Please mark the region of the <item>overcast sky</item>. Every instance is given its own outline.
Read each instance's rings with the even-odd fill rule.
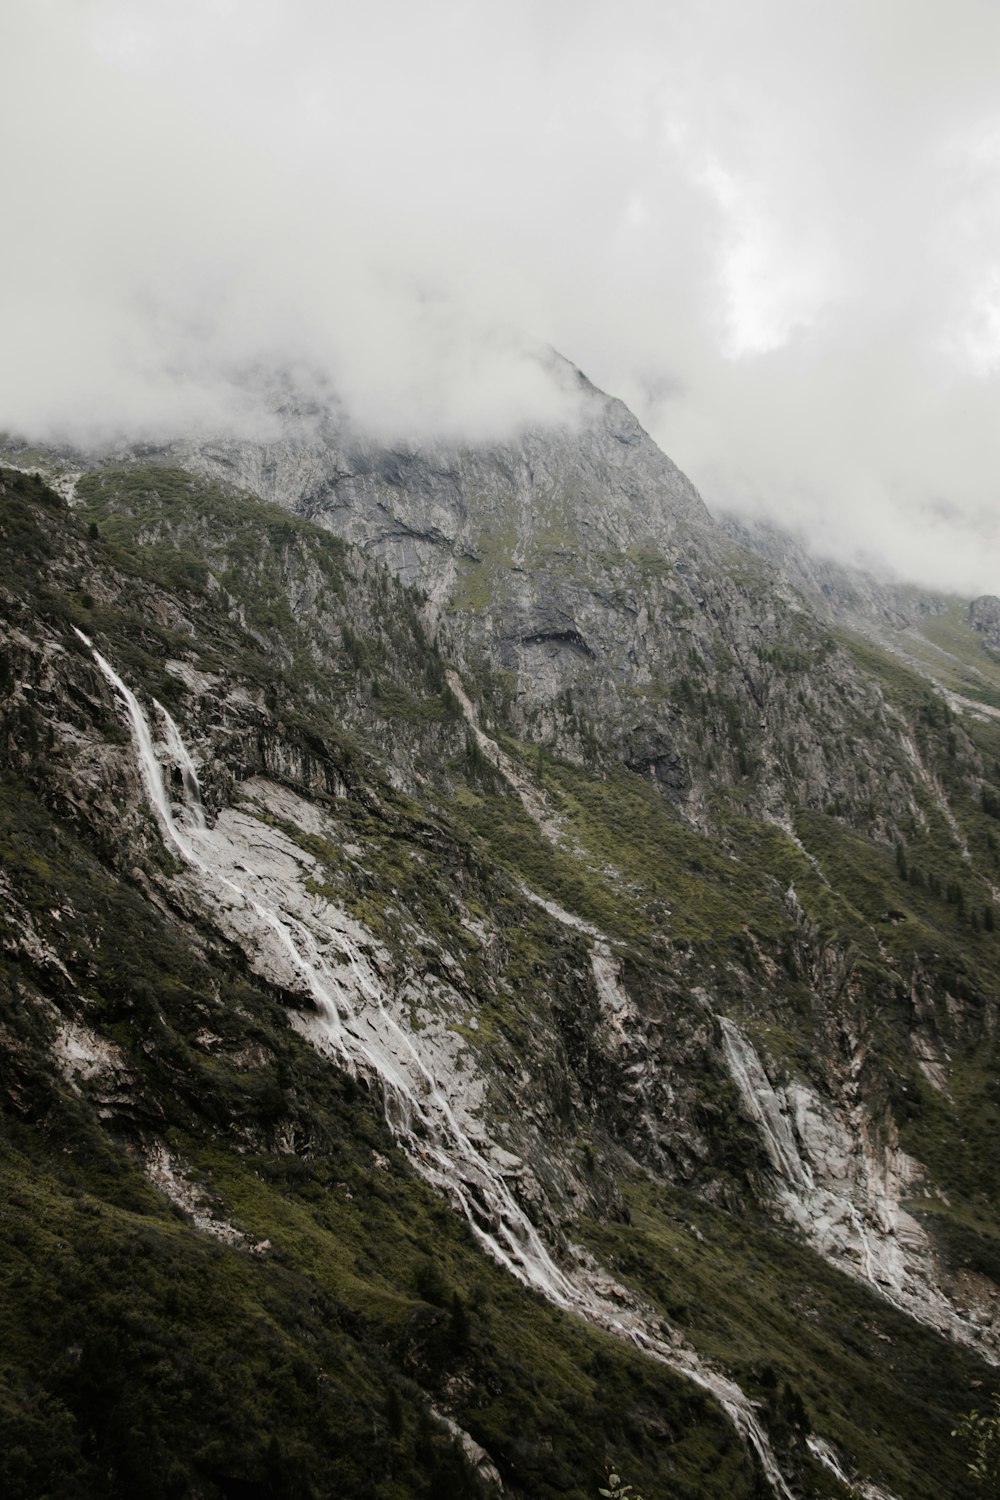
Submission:
[[[483,439],[565,415],[565,398],[535,354],[551,344],[630,406],[716,509],[733,508],[793,523],[842,556],[861,551],[890,558],[902,574],[965,590],[1000,592],[1000,5],[990,0],[460,0],[4,0],[0,10],[0,429],[79,436],[257,423],[245,392],[246,371],[288,368],[332,383],[357,421],[390,438],[434,433]]]

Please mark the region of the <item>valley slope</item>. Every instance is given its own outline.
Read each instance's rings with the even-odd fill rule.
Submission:
[[[649,1497],[846,1493],[839,1475],[904,1500],[961,1493],[964,1456],[949,1435],[961,1411],[987,1400],[1000,1339],[996,1047],[1000,724],[878,640],[813,607],[804,589],[724,533],[626,410],[588,387],[582,429],[528,435],[502,449],[386,452],[299,412],[276,444],[190,444],[105,461],[11,450],[3,481],[2,685],[5,1272],[4,1475],[10,1494],[457,1495],[592,1496],[610,1459]],[[962,655],[994,671],[984,633],[955,618]],[[72,504],[23,469],[72,474]]]

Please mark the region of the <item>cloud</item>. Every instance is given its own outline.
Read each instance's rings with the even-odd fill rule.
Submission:
[[[0,237],[0,427],[91,439],[219,428],[259,431],[267,419],[248,376],[281,367],[336,393],[357,422],[388,438],[432,434],[481,440],[572,415],[572,401],[538,353],[552,344],[631,405],[714,506],[735,507],[799,525],[837,554],[881,553],[908,575],[974,591],[1000,587],[1000,440],[994,415],[1000,371],[1000,91],[995,78],[1000,12],[985,0],[870,0],[823,6],[786,0],[586,0],[424,1],[258,0],[8,0],[0,24],[6,66],[0,125],[6,227]]]

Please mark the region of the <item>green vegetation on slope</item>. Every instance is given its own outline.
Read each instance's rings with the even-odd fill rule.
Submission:
[[[517,1486],[540,1498],[589,1496],[612,1448],[650,1488],[688,1497],[753,1493],[748,1463],[726,1422],[697,1391],[626,1346],[565,1317],[516,1285],[478,1251],[456,1214],[417,1180],[392,1145],[372,1100],[291,1032],[280,1006],[222,950],[195,948],[182,925],[154,913],[124,873],[100,861],[21,785],[4,788],[4,872],[44,943],[5,961],[3,972],[4,1191],[0,1472],[7,1495],[146,1496],[474,1496],[478,1485],[430,1410],[444,1401]],[[151,1139],[162,1139],[200,1185],[216,1214],[232,1222],[258,1250],[233,1248],[201,1234],[150,1189],[134,1160]],[[51,939],[69,968],[58,1002],[63,1015],[118,1051],[123,1073],[66,1083],[52,1063]]]
[[[919,634],[937,650],[928,650],[925,644],[913,641],[914,631],[908,634],[906,644],[921,656],[937,680],[962,696],[1000,709],[1000,660],[986,648],[980,636],[969,624],[967,604],[957,601],[947,612],[923,617],[919,625]]]
[[[747,1382],[808,1493],[837,1492],[803,1451],[806,1420],[907,1498],[959,1492],[962,1459],[944,1440],[985,1371],[746,1213],[770,1172],[722,1064],[701,994],[743,1022],[779,1073],[822,1074],[842,1012],[865,1038],[865,1083],[951,1198],[919,1206],[954,1265],[995,1275],[998,1186],[991,1168],[997,1104],[991,1030],[1000,961],[988,881],[995,866],[1000,753],[995,726],[957,721],[910,671],[874,652],[863,661],[907,724],[924,770],[911,823],[893,822],[877,800],[861,815],[803,807],[792,834],[756,817],[746,792],[718,786],[709,808],[713,833],[692,829],[651,784],[619,766],[591,772],[507,737],[503,745],[544,798],[560,836],[554,845],[471,747],[412,595],[309,523],[175,472],[144,468],[88,477],[76,516],[34,480],[8,477],[0,523],[17,565],[3,582],[11,622],[53,651],[15,703],[15,681],[37,665],[28,648],[0,648],[4,948],[2,1022],[8,1253],[4,1257],[2,1433],[10,1494],[475,1496],[478,1485],[430,1409],[445,1409],[490,1452],[514,1491],[543,1498],[593,1495],[611,1456],[646,1495],[692,1500],[755,1493],[753,1468],[713,1404],[629,1348],[557,1313],[503,1277],[391,1146],[376,1101],[311,1051],[286,1022],[285,997],[259,983],[195,912],[164,897],[172,857],[127,806],[119,769],[81,797],[78,758],[129,741],[69,626],[91,633],[141,693],[157,695],[220,749],[219,780],[272,770],[325,805],[343,833],[337,848],[289,829],[321,862],[315,886],[359,916],[402,964],[415,928],[435,939],[444,971],[461,970],[483,1057],[534,1059],[535,1038],[556,1039],[543,1080],[560,1127],[581,1131],[581,1160],[644,1150],[642,1109],[627,1098],[634,1053],[613,1071],[594,1049],[596,1013],[585,942],[521,898],[522,883],[609,934],[628,990],[670,1065],[672,1140],[654,1163],[701,1193],[632,1182],[627,1214],[592,1227],[593,1242],[693,1340]],[[164,1142],[219,1216],[248,1236],[243,1249],[209,1239],[151,1189],[137,1162]],[[81,1024],[119,1061],[70,1082],[51,1062],[55,1029]],[[421,800],[394,791],[361,744],[406,745]],[[947,1064],[947,1094],[921,1074],[910,1039],[919,1024]],[[200,701],[168,661],[215,677]],[[500,951],[487,953],[475,929],[488,914]]]
[[[643,1289],[695,1345],[726,1365],[760,1404],[762,1416],[778,1451],[802,1461],[806,1433],[816,1430],[858,1461],[861,1471],[909,1500],[932,1500],[962,1492],[962,1455],[950,1441],[955,1397],[944,1393],[976,1389],[982,1372],[977,1361],[895,1310],[873,1292],[852,1284],[756,1215],[734,1217],[676,1189],[635,1181],[628,1190],[631,1223],[592,1225],[588,1242],[625,1281]],[[819,1466],[808,1474],[809,1495],[841,1493]],[[894,1433],[892,1460],[887,1460],[884,1435]]]

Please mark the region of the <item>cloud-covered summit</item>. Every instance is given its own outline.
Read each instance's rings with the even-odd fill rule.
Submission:
[[[1000,10],[982,0],[958,0],[946,13],[931,0],[804,6],[796,0],[548,0],[546,5],[334,0],[10,0],[0,21],[5,73],[0,109],[4,226],[0,239],[0,428],[76,438],[218,429],[257,431],[265,420],[250,374],[280,368],[337,396],[356,423],[384,437],[494,439],[523,426],[572,416],[572,395],[537,352],[551,344],[629,404],[714,504],[791,521],[843,557],[857,550],[888,556],[903,573],[972,591],[996,590],[1000,576],[1000,270]]]

